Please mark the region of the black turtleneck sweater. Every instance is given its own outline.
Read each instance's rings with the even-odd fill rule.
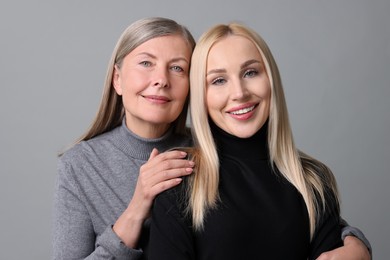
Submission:
[[[203,231],[194,231],[192,227],[191,218],[183,214],[183,195],[184,185],[171,190],[162,194],[156,199],[152,214],[152,221],[149,245],[149,259],[169,260],[204,259],[314,259],[322,253],[342,245],[340,236],[339,213],[335,208],[335,202],[331,196],[326,199],[330,209],[320,217],[314,238],[310,243],[309,220],[306,206],[300,193],[277,171],[272,170],[268,155],[266,125],[252,137],[244,139],[232,136],[213,124],[211,128],[216,142],[220,161],[220,177],[219,190],[220,200],[217,208],[209,211],[205,219]]]

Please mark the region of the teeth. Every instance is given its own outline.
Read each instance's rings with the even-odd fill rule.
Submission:
[[[253,110],[255,106],[250,107],[246,108],[231,112],[231,114],[238,115],[247,113]]]

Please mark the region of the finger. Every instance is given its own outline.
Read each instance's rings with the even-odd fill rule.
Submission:
[[[151,192],[154,196],[154,197],[161,193],[162,192],[169,189],[174,187],[181,183],[182,181],[182,179],[180,178],[173,178],[175,179],[170,179],[159,183],[155,185],[151,188]]]
[[[193,168],[195,164],[194,162],[186,159],[169,159],[161,162],[156,168],[156,172],[182,168]]]
[[[142,186],[153,186],[159,182],[174,178],[180,177],[191,173],[195,163],[192,161],[184,159],[169,159],[161,161],[154,158],[154,160],[152,159],[140,167],[140,171],[138,181],[142,183]]]
[[[149,157],[148,161],[149,161],[154,158],[159,154],[159,151],[155,148],[154,147]]]
[[[328,251],[321,254],[316,260],[333,260],[331,259],[335,260],[337,258],[334,258],[336,254],[337,257],[337,252],[334,250],[330,251]]]
[[[157,183],[165,181],[171,179],[182,177],[190,174],[193,172],[194,162],[186,160],[168,160],[170,161],[165,161],[155,168],[153,172],[151,171],[146,174],[144,174],[148,176],[148,180],[152,186],[157,184]]]
[[[170,160],[179,159],[184,159],[187,155],[188,154],[182,151],[171,151],[167,152],[159,153],[153,149],[153,150],[147,162],[142,166],[143,170],[148,171],[146,170],[150,169],[155,172],[156,170],[160,170],[169,169],[170,164],[169,162]]]
[[[192,161],[187,160],[183,159],[175,159],[173,160],[167,160],[162,162],[153,169],[153,174],[149,177],[156,179],[156,180],[161,181],[165,179],[170,179],[184,175],[186,171],[191,172],[195,165],[196,164]]]
[[[164,160],[175,159],[182,158],[180,159],[186,158],[187,154],[186,152],[178,150],[172,150],[174,151],[169,151],[161,153],[157,156],[159,160],[163,161]]]

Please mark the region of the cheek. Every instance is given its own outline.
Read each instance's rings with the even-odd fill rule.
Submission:
[[[177,98],[185,100],[187,97],[189,93],[189,83],[188,79],[184,79],[180,81],[173,83],[175,84],[174,87],[175,90],[173,92],[174,94]]]
[[[258,94],[260,97],[266,101],[269,101],[271,96],[271,88],[269,83],[267,79],[266,83],[264,80],[261,85],[262,87],[259,89]]]
[[[269,117],[271,102],[271,91],[267,91],[269,92],[266,92],[263,98],[264,110],[264,117],[268,118]]]
[[[143,72],[142,73],[136,70],[133,70],[128,72],[125,78],[122,78],[122,82],[126,89],[131,92],[137,92],[144,88],[148,85],[150,77],[147,73]]]
[[[206,95],[206,109],[209,115],[210,115],[210,112],[212,112],[214,105],[213,101],[214,101],[213,97],[212,96],[209,91],[208,91]]]
[[[208,89],[206,95],[206,105],[208,109],[208,110],[213,109],[218,109],[221,105],[223,98],[221,91],[217,91],[216,89]]]

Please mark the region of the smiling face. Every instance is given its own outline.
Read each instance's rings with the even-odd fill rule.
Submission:
[[[113,81],[113,85],[117,94],[122,96],[123,104],[125,109],[126,123],[128,128],[136,134],[145,138],[154,138],[162,136],[166,131],[174,120],[176,120],[183,108],[189,91],[189,70],[191,54],[191,49],[183,37],[176,35],[170,35],[151,39],[142,44],[129,53],[124,59],[120,67],[116,66],[114,72]]]
[[[209,52],[207,63],[206,88],[206,101],[209,114],[214,123],[225,131],[240,138],[247,138],[255,134],[264,124],[268,118],[270,105],[271,93],[270,83],[265,70],[260,53],[254,44],[245,37],[229,35],[213,45]]]

